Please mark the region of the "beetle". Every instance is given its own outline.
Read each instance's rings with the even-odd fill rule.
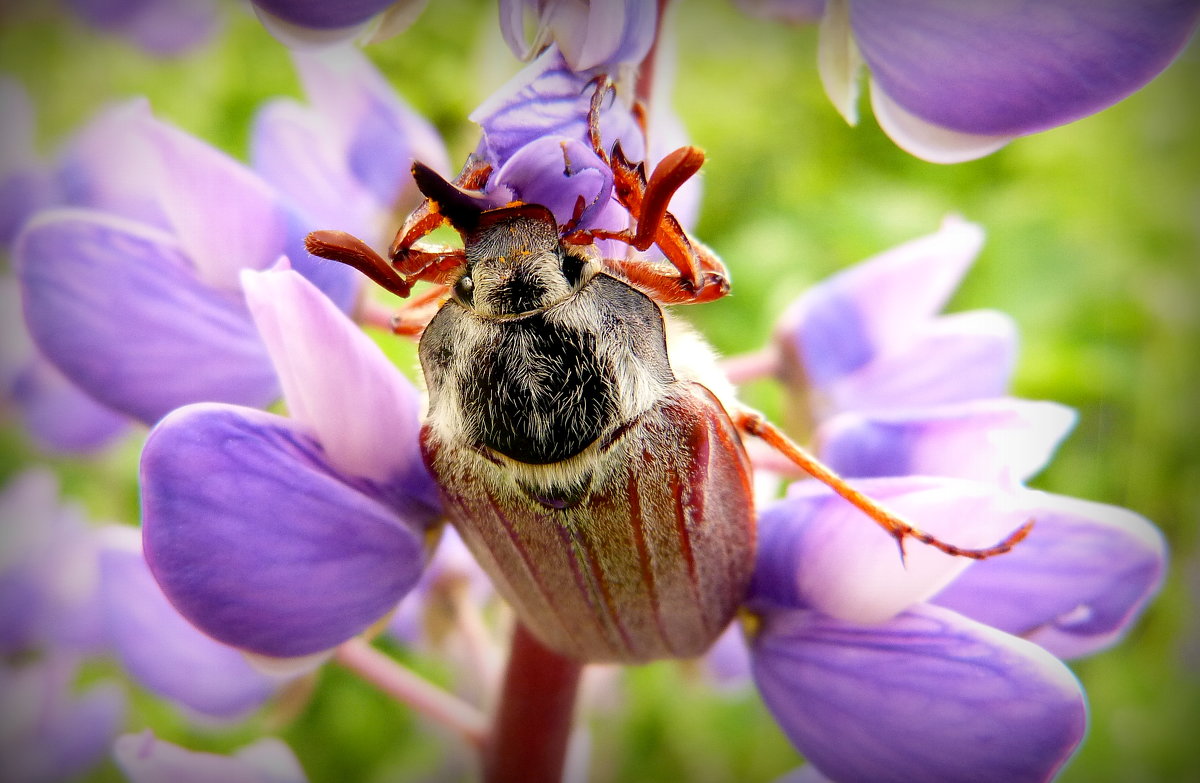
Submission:
[[[749,582],[755,559],[755,520],[750,463],[741,438],[756,435],[870,515],[902,544],[911,537],[952,554],[982,559],[1006,551],[1027,533],[1027,525],[993,548],[971,550],[952,546],[918,530],[854,489],[759,415],[738,405],[704,343],[667,317],[662,304],[707,302],[729,292],[729,277],[718,257],[683,231],[666,207],[679,186],[698,171],[705,157],[695,146],[670,153],[647,178],[644,165],[630,163],[617,142],[609,153],[601,145],[598,116],[608,84],[599,84],[592,99],[588,127],[592,148],[614,173],[614,193],[632,216],[634,229],[612,231],[577,228],[583,205],[564,226],[542,205],[522,201],[494,207],[482,196],[491,168],[473,156],[452,183],[419,162],[413,165],[414,181],[427,200],[404,222],[386,260],[355,238],[338,231],[313,232],[306,241],[310,253],[354,266],[394,293],[407,297],[416,279],[435,283],[394,322],[397,333],[420,335],[419,356],[429,400],[420,438],[424,459],[441,489],[448,517],[521,621],[549,648],[579,661],[635,663],[702,654],[735,616]],[[602,257],[595,242],[614,238],[640,251],[657,244],[667,261]],[[447,221],[462,236],[462,248],[431,245],[423,237]]]

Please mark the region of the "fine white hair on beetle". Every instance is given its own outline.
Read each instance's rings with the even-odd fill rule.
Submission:
[[[694,381],[707,388],[718,400],[726,410],[732,414],[743,407],[737,398],[736,389],[719,366],[719,356],[709,343],[690,325],[664,311],[664,320],[669,362],[678,381]]]

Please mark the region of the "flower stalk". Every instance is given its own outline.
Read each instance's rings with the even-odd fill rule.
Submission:
[[[561,781],[572,724],[572,716],[582,665],[546,648],[518,621],[514,630],[509,658],[499,704],[483,755],[484,783],[557,783]]]
[[[393,659],[377,650],[362,638],[354,638],[340,645],[333,657],[339,664],[394,698],[406,704],[432,720],[452,730],[474,747],[484,747],[487,735],[486,718],[479,710],[436,686],[400,665]]]

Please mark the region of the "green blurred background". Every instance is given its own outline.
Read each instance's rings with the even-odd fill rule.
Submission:
[[[675,24],[678,64],[673,102],[695,142],[707,150],[704,208],[697,234],[720,253],[734,274],[734,295],[684,312],[724,354],[761,348],[781,310],[810,283],[874,253],[935,229],[944,215],[955,211],[987,228],[987,246],[950,309],[995,308],[1014,316],[1023,339],[1015,391],[1021,397],[1058,400],[1079,410],[1080,423],[1036,487],[1131,508],[1159,524],[1171,544],[1171,568],[1163,593],[1119,647],[1073,665],[1088,692],[1093,714],[1088,738],[1061,778],[1067,781],[1192,781],[1200,713],[1200,627],[1196,615],[1200,568],[1196,521],[1200,510],[1198,327],[1200,180],[1196,91],[1200,54],[1194,47],[1149,88],[1098,116],[1014,143],[984,160],[949,167],[920,162],[895,148],[868,117],[849,129],[824,97],[815,72],[816,29],[787,27],[743,17],[725,2],[686,2]],[[157,60],[70,21],[38,11],[7,12],[0,30],[0,70],[18,76],[35,97],[46,152],[107,101],[145,94],[160,115],[244,159],[252,115],[270,95],[300,95],[286,52],[242,8],[232,6],[221,35],[183,60]],[[770,781],[799,762],[752,690],[718,693],[691,667],[665,663],[629,670],[590,716],[594,779],[602,781]],[[135,688],[131,730],[152,726],[160,736],[200,749],[230,750],[266,731],[278,733],[294,748],[313,781],[382,781],[456,779],[444,760],[467,752],[343,671],[327,666],[299,706],[277,705],[235,728],[198,728]],[[435,2],[407,34],[367,49],[402,95],[439,126],[458,161],[477,139],[465,115],[518,67],[497,33],[492,2]],[[63,476],[68,496],[82,500],[96,519],[137,522],[136,442],[125,443],[98,463],[41,456],[9,425],[3,433],[0,467],[6,477],[29,463],[52,463]],[[391,649],[424,674],[444,681],[450,671],[434,660]],[[750,401],[778,415],[778,392],[758,384],[746,390]],[[120,779],[108,764],[93,779]],[[391,346],[409,368],[411,348]]]

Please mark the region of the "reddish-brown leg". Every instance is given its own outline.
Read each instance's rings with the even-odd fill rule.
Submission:
[[[603,149],[598,120],[604,100],[614,88],[608,79],[601,77],[595,80],[596,89],[591,101],[588,118],[588,134],[593,150],[612,170],[616,197],[629,212],[635,223],[635,229],[616,232],[595,229],[573,231],[564,238],[567,242],[583,244],[600,239],[613,239],[624,242],[641,251],[656,243],[675,270],[674,279],[654,264],[648,264],[648,269],[632,270],[633,261],[618,261],[611,265],[630,280],[641,280],[643,289],[667,303],[696,303],[714,300],[728,293],[728,274],[719,259],[687,234],[668,210],[669,202],[679,188],[699,171],[704,161],[703,151],[691,146],[679,148],[660,161],[647,181],[644,165],[631,163],[617,142],[610,153]]]
[[[440,308],[442,303],[449,294],[451,288],[447,285],[435,284],[425,291],[409,300],[392,315],[391,328],[394,334],[410,337],[418,338]]]
[[[761,439],[807,473],[828,486],[836,493],[869,516],[896,540],[903,559],[905,538],[911,538],[934,547],[948,554],[975,559],[984,559],[1007,552],[1028,535],[1033,524],[1030,520],[995,546],[977,549],[968,549],[944,542],[912,525],[853,487],[757,413],[743,412],[735,416],[735,422],[742,431]]]

